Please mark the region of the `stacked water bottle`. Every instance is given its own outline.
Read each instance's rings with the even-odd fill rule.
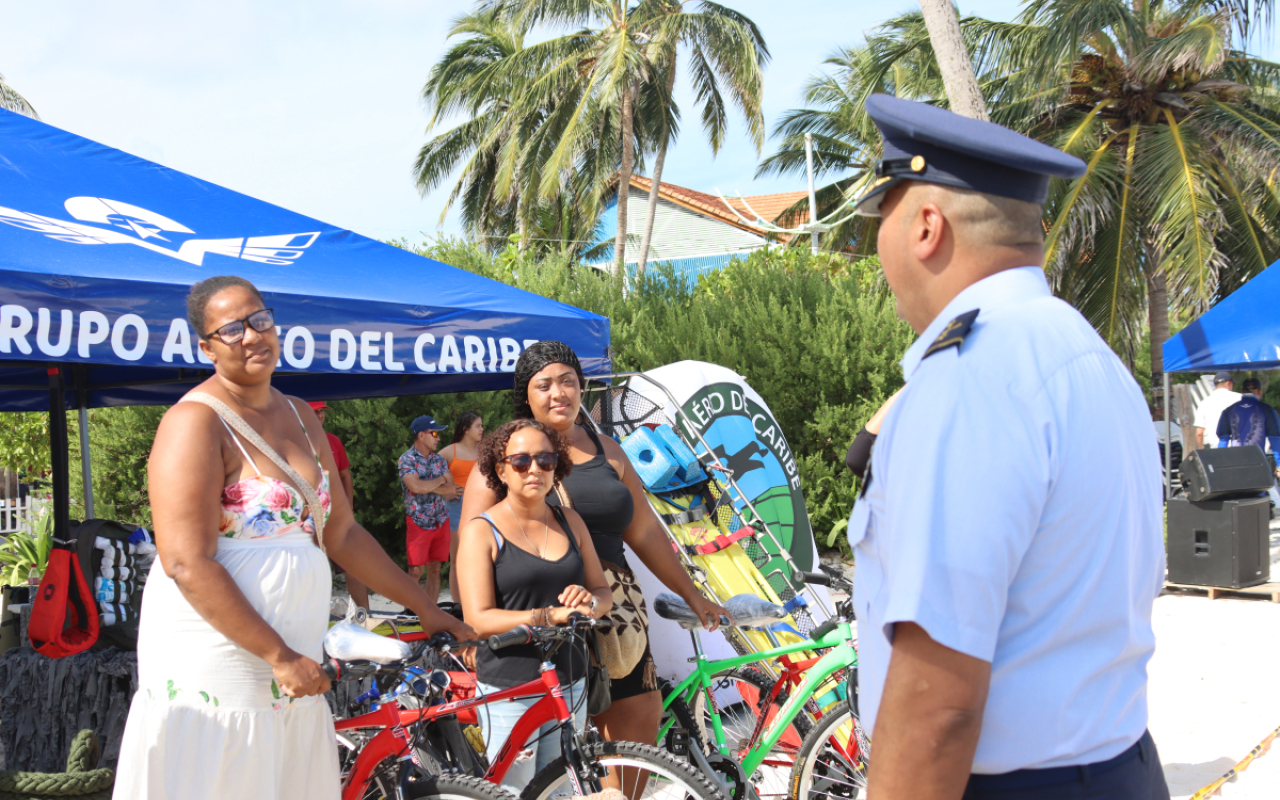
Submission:
[[[127,542],[121,540],[95,537],[95,548],[102,553],[98,575],[93,578],[94,593],[101,613],[102,625],[107,626],[132,621],[136,614],[137,605],[130,601],[142,588],[156,555],[156,548],[151,533],[144,528],[138,527]]]

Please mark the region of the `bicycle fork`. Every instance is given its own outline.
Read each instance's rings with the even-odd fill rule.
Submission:
[[[564,691],[558,677],[554,663],[545,660],[540,666],[542,680],[552,700],[557,720],[560,726],[559,734],[562,754],[565,758],[566,773],[577,797],[602,791],[600,780],[605,776],[597,765],[587,763],[582,756],[585,746],[582,738],[573,724],[573,713],[564,697]]]
[[[719,702],[715,694],[715,687],[706,679],[701,666],[695,667],[704,677],[699,690],[705,692],[711,713],[711,719],[715,742],[707,745],[713,745],[718,755],[717,761],[736,769],[737,775],[736,779],[747,791],[747,800],[759,800],[758,793],[734,756],[726,741]],[[689,751],[697,768],[724,788],[728,796],[732,794],[719,778],[722,772],[716,769],[691,735]],[[689,630],[695,654],[689,661],[699,665],[706,662],[707,658],[702,647],[698,630],[694,628]],[[697,725],[697,720],[689,719],[688,724]]]

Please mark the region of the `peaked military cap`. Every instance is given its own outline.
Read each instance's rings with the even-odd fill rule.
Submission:
[[[930,182],[1042,204],[1046,199],[1050,177],[1077,178],[1087,170],[1082,160],[996,124],[969,118],[925,103],[910,101],[883,94],[876,94],[867,99],[865,108],[884,138],[883,155],[876,169],[877,178],[857,203],[857,213],[877,217],[885,192],[903,180]]]

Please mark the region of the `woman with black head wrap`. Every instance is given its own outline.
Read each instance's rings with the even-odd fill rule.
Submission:
[[[625,558],[624,541],[654,575],[698,612],[708,630],[715,630],[726,610],[700,595],[677,558],[644,493],[644,488],[622,448],[610,438],[598,436],[582,415],[581,404],[585,381],[578,358],[571,348],[558,341],[541,341],[524,350],[516,364],[514,393],[515,417],[534,419],[551,427],[566,441],[574,469],[547,501],[572,506],[585,521],[597,553],[615,587],[615,615],[622,614],[628,631],[647,630],[647,620],[627,620],[624,606],[631,605],[643,619],[645,607]],[[607,740],[655,743],[661,716],[661,701],[646,632],[642,642],[632,635],[622,636],[618,652],[612,654],[606,650],[605,658],[612,680],[612,706],[594,719]],[[477,471],[472,473],[464,492],[463,521],[469,520],[496,503],[496,495]],[[638,785],[637,776],[622,775],[620,785],[631,789]],[[618,584],[625,586],[634,603],[620,603]]]

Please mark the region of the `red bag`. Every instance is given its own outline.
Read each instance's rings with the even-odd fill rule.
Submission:
[[[28,628],[29,639],[36,651],[50,658],[61,658],[86,650],[96,642],[99,632],[99,622],[97,608],[75,555],[66,549],[59,547],[52,550],[34,602]]]

